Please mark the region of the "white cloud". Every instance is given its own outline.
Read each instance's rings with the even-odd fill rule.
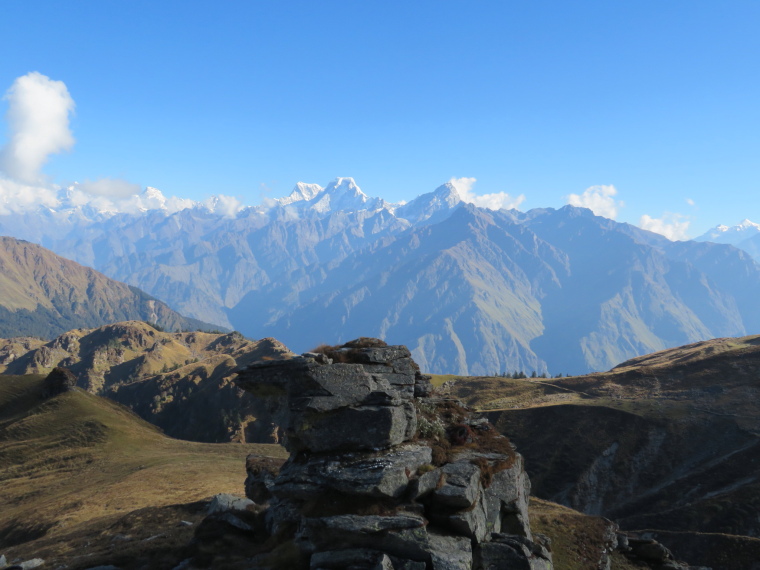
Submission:
[[[0,216],[28,211],[42,206],[54,209],[73,207],[89,206],[101,212],[120,213],[136,213],[147,210],[161,210],[171,213],[196,206],[196,201],[173,196],[167,198],[158,189],[148,187],[142,192],[140,186],[118,178],[106,178],[74,184],[64,190],[46,180],[40,170],[51,154],[70,150],[75,142],[69,126],[69,119],[76,106],[63,82],[53,80],[37,72],[31,72],[16,79],[4,96],[9,105],[6,117],[9,135],[7,144],[0,150],[0,169],[6,176],[0,175]],[[222,215],[232,217],[244,207],[235,197],[220,195],[209,198],[204,203],[209,209]]]
[[[451,178],[449,181],[455,188],[464,202],[471,203],[477,206],[487,208],[493,210],[517,208],[526,199],[523,194],[513,198],[510,194],[503,192],[479,195],[473,191],[473,187],[476,181],[476,178],[461,177],[463,178]]]
[[[266,211],[267,211],[277,206],[280,203],[275,199],[265,196],[261,198],[260,207]]]
[[[653,218],[646,214],[640,217],[639,226],[643,229],[657,233],[662,235],[673,241],[688,239],[687,233],[690,221],[686,216],[676,213],[671,213],[665,212],[661,218]]]
[[[128,187],[133,193],[123,197],[94,194],[90,191],[83,191],[84,184],[75,184],[65,189],[55,186],[29,185],[0,177],[0,215],[15,214],[33,210],[41,206],[53,209],[64,209],[88,206],[100,212],[136,214],[148,210],[162,210],[169,214],[196,206],[197,202],[190,199],[180,198],[174,196],[167,198],[156,188],[148,188],[141,193],[139,186],[122,181],[116,181],[123,184],[121,192]],[[216,210],[223,214],[235,208],[230,206],[227,197],[222,197],[222,206]]]
[[[120,213],[135,214],[148,210],[161,210],[170,214],[198,205],[195,201],[174,196],[166,198],[160,190],[150,187],[146,188],[143,192],[139,192],[139,187],[134,184],[133,188],[138,191],[124,197],[96,196],[90,197],[87,203],[101,211]]]
[[[223,195],[215,195],[207,199],[203,204],[211,211],[226,217],[234,217],[244,207],[240,201],[235,197]]]
[[[695,202],[694,200],[690,198],[686,198],[686,203],[691,206],[695,206]]]
[[[69,116],[73,112],[75,105],[63,81],[55,81],[37,72],[32,72],[16,79],[3,98],[10,103],[6,116],[9,132],[9,140],[0,153],[0,168],[11,178],[29,184],[39,183],[43,180],[40,171],[50,155],[69,150],[74,146],[74,139],[69,127]]]
[[[566,197],[568,204],[574,206],[588,208],[596,215],[611,219],[615,219],[618,213],[619,208],[624,207],[624,202],[613,199],[617,192],[616,188],[611,185],[600,185],[587,188],[582,194],[571,194]]]
[[[0,178],[0,215],[4,215],[20,213],[41,206],[52,208],[57,207],[59,203],[56,190],[40,186],[27,184],[3,178]]]
[[[165,205],[167,212],[174,213],[184,209],[192,208],[198,204],[194,201],[186,198],[181,198],[174,196],[172,196],[168,198],[167,197]]]
[[[93,182],[87,181],[78,185],[77,188],[83,192],[91,195],[109,197],[119,199],[126,198],[133,195],[139,194],[141,190],[140,186],[121,179],[102,178]]]

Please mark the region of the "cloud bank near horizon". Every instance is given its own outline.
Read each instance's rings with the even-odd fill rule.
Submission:
[[[518,208],[525,200],[524,194],[514,197],[505,192],[492,193],[479,195],[473,189],[477,179],[473,177],[451,178],[449,181],[457,191],[464,202],[471,203],[477,206],[487,208],[493,210]]]
[[[624,205],[624,201],[616,200],[617,190],[613,185],[599,185],[589,187],[581,194],[569,194],[566,198],[568,204],[574,206],[588,208],[596,215],[614,220],[617,216],[620,210]]]
[[[678,213],[665,212],[661,218],[654,218],[646,214],[642,215],[639,222],[639,226],[643,229],[660,234],[673,241],[679,241],[691,239],[687,236],[690,220],[688,217]]]
[[[141,186],[122,179],[108,177],[76,183],[64,188],[49,181],[41,170],[52,155],[73,150],[75,140],[69,124],[74,112],[76,105],[63,81],[53,80],[36,70],[16,79],[2,98],[9,103],[5,117],[8,133],[8,141],[0,150],[0,215],[17,214],[43,207],[53,209],[65,206],[89,206],[101,212],[116,213],[136,213],[147,210],[160,209],[170,213],[195,206],[196,201],[173,196],[166,198],[159,190],[148,188],[143,192]],[[240,201],[233,197],[218,194],[202,202],[206,207],[225,216],[234,216],[242,207]]]
[[[54,209],[66,206],[89,206],[101,212],[114,213],[133,213],[157,209],[170,213],[200,205],[227,217],[234,217],[244,206],[239,199],[221,194],[213,196],[201,202],[174,196],[166,197],[153,187],[141,192],[141,186],[123,179],[107,177],[70,185],[64,188],[49,181],[41,170],[52,155],[71,151],[76,143],[69,122],[77,106],[64,82],[52,79],[34,70],[16,79],[2,98],[9,103],[5,116],[9,138],[0,151],[0,215],[21,213],[43,207]],[[505,192],[477,194],[473,188],[477,180],[474,176],[449,179],[464,202],[493,210],[518,208],[525,200],[524,194],[515,197]],[[614,220],[625,203],[616,199],[617,191],[611,184],[588,187],[582,194],[570,194],[566,198],[568,204],[589,208],[596,214]],[[685,239],[691,220],[680,214],[665,213],[660,219],[643,214],[638,226],[673,239]],[[261,203],[265,207],[274,201],[266,197]],[[687,203],[693,207],[695,202],[687,198]]]
[[[612,185],[598,185],[587,188],[582,194],[571,194],[566,197],[567,203],[573,206],[589,208],[596,215],[615,220],[620,210],[625,205],[623,201],[615,199],[619,191]],[[665,212],[662,217],[658,218],[645,214],[640,217],[638,225],[640,228],[660,234],[673,241],[690,239],[687,234],[691,221],[688,216],[677,213]],[[688,197],[685,202],[691,206],[695,206],[695,202]]]

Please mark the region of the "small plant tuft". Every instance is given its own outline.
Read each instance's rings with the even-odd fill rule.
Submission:
[[[418,429],[419,437],[423,439],[440,439],[446,436],[446,430],[440,418],[429,419],[423,415],[419,415],[418,418]]]

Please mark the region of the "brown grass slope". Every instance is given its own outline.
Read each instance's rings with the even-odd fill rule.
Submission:
[[[163,328],[174,330],[180,329],[213,328],[206,323],[181,316],[166,305],[136,288],[111,279],[92,269],[61,257],[38,245],[8,237],[0,237],[0,337],[35,336],[50,338],[75,328],[90,327],[131,319],[155,322]]]
[[[265,418],[267,411],[254,398],[234,385],[235,369],[260,358],[278,358],[289,353],[288,349],[274,339],[248,340],[238,333],[225,334],[198,332],[177,333],[163,332],[144,322],[129,321],[92,329],[75,329],[27,352],[4,366],[6,374],[47,374],[56,366],[68,367],[77,377],[79,386],[92,393],[104,395],[125,405],[173,437],[205,442],[240,441],[265,441],[272,431],[271,421]],[[5,341],[16,353],[20,352],[19,340]],[[0,341],[0,356],[4,345]]]
[[[605,373],[549,380],[516,380],[497,378],[459,378],[449,388],[450,393],[482,409],[490,409],[489,418],[514,441],[525,458],[535,494],[573,507],[584,512],[601,514],[616,519],[626,528],[655,528],[675,531],[723,533],[756,537],[760,535],[760,409],[760,336],[711,340],[632,359]]]
[[[120,405],[78,389],[43,401],[40,397],[42,376],[0,376],[0,505],[0,549],[9,559],[43,557],[49,565],[66,564],[68,568],[86,568],[107,562],[132,568],[142,566],[141,560],[154,559],[151,568],[171,567],[161,556],[176,557],[193,534],[193,525],[182,526],[181,520],[196,523],[203,517],[201,500],[219,492],[244,494],[245,456],[251,452],[278,457],[286,456],[279,446],[202,444],[170,439]]]

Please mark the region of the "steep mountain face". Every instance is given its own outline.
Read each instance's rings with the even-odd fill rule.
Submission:
[[[749,255],[730,245],[670,241],[658,235],[592,215],[590,211],[574,207],[496,212],[464,204],[451,183],[406,204],[390,204],[364,194],[351,178],[339,178],[326,187],[299,183],[289,197],[227,215],[211,203],[177,210],[149,209],[139,214],[97,215],[80,209],[43,213],[51,223],[28,230],[57,251],[154,294],[184,313],[236,329],[253,338],[275,336],[300,353],[322,342],[333,343],[368,334],[408,345],[425,371],[464,374],[488,374],[516,370],[571,374],[606,369],[626,359],[652,351],[714,337],[760,332],[760,308],[752,298],[760,283],[760,271]],[[161,202],[153,195],[140,198],[145,203]]]
[[[466,373],[470,367],[482,372],[501,370],[513,365],[528,369],[545,370],[545,363],[530,349],[530,341],[542,333],[541,300],[548,290],[559,286],[559,274],[568,272],[564,255],[498,213],[480,210],[467,206],[459,209],[447,219],[378,243],[367,250],[351,255],[327,273],[318,265],[290,275],[266,290],[252,294],[241,305],[237,315],[253,315],[252,324],[262,323],[255,333],[287,338],[296,351],[306,350],[326,340],[341,342],[363,334],[396,339],[410,347],[416,360],[424,370]],[[306,285],[295,300],[285,295],[292,280]],[[247,326],[242,319],[234,322],[237,327]]]
[[[277,437],[267,411],[262,404],[235,386],[232,381],[239,367],[263,358],[272,359],[291,354],[286,347],[273,339],[253,341],[244,338],[238,333],[223,334],[199,332],[173,333],[159,331],[144,322],[129,321],[92,329],[71,330],[45,344],[27,339],[0,340],[0,355],[15,355],[0,371],[5,375],[46,374],[57,366],[67,367],[75,374],[79,386],[92,393],[106,396],[127,406],[144,419],[162,428],[168,435],[192,441],[218,442],[227,441],[276,441]],[[27,345],[31,349],[22,352]]]
[[[4,372],[5,368],[11,363],[28,352],[36,349],[45,344],[46,341],[38,337],[17,337],[8,339],[0,339],[0,373]]]
[[[368,198],[353,185],[344,181],[339,185],[322,190],[311,200],[295,200],[286,206],[277,206],[267,211],[255,208],[246,209],[234,218],[226,218],[202,208],[190,208],[168,215],[160,211],[151,211],[139,216],[121,214],[71,231],[66,239],[56,241],[55,250],[96,268],[113,277],[144,288],[182,312],[227,327],[232,327],[228,314],[248,292],[259,290],[281,275],[312,264],[328,264],[349,254],[384,236],[401,232],[410,224],[392,215],[387,209],[358,209]],[[350,209],[333,211],[329,205],[346,205]]]
[[[463,204],[463,203],[455,187],[450,183],[446,183],[434,191],[420,196],[416,199],[395,209],[395,214],[399,217],[408,220],[415,225],[436,223],[445,219],[457,208]]]
[[[543,302],[545,333],[532,345],[538,354],[545,355],[551,371],[576,373],[592,370],[602,370],[635,356],[700,340],[724,336],[737,336],[760,330],[760,317],[750,292],[760,284],[760,269],[746,254],[731,247],[689,242],[672,242],[658,235],[592,215],[590,211],[568,206],[560,210],[526,214],[524,224],[541,238],[555,245],[569,257],[570,273],[560,288],[551,292]]]
[[[92,269],[60,257],[37,245],[7,237],[0,237],[0,336],[38,336],[49,338],[78,327],[91,327],[122,320],[135,319],[149,321],[169,329],[192,329],[211,326],[203,322],[181,316],[166,305],[134,287],[113,280]]]

